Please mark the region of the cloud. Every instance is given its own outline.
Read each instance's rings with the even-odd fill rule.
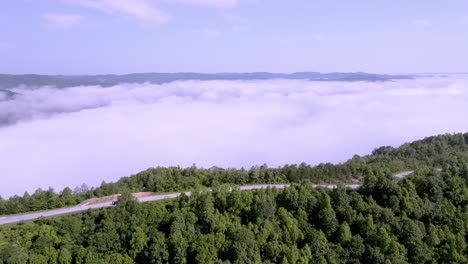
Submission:
[[[426,27],[431,27],[433,26],[433,22],[431,20],[425,19],[418,19],[420,20],[416,20],[412,21],[412,25],[414,26],[428,28]]]
[[[204,6],[222,8],[231,8],[236,6],[240,3],[239,2],[238,0],[165,0],[166,2],[171,3],[180,4],[193,5]]]
[[[54,27],[65,28],[69,28],[78,25],[84,18],[83,16],[74,14],[65,14],[51,13],[47,13],[42,16],[42,17],[46,22],[49,25]]]
[[[170,15],[157,7],[154,3],[154,1],[146,0],[63,0],[67,3],[76,5],[96,9],[105,12],[113,14],[122,14],[133,17],[143,22],[148,23],[154,23],[159,24],[164,23],[170,20]]]
[[[14,118],[14,122],[0,128],[0,169],[2,176],[1,195],[7,196],[50,186],[60,189],[66,186],[75,187],[84,182],[96,186],[103,180],[112,181],[153,166],[190,166],[195,162],[198,166],[245,167],[266,163],[273,167],[305,161],[312,164],[323,162],[341,162],[355,154],[364,155],[380,145],[395,145],[440,133],[468,131],[468,124],[463,122],[468,114],[468,76],[424,78],[386,82],[313,82],[293,80],[244,81],[182,81],[159,85],[149,84],[123,84],[106,88],[95,86],[74,87],[59,89],[48,87],[33,88],[19,87],[10,91],[14,96],[0,98],[0,118]]]

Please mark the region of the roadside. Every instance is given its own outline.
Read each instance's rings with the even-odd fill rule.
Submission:
[[[50,210],[30,213],[25,213],[13,215],[0,216],[0,225],[16,223],[24,221],[38,219],[44,217],[49,217],[84,211],[91,209],[96,209],[110,207],[114,205],[120,195],[120,194],[113,195],[85,200],[76,206]],[[192,195],[190,191],[183,192],[169,193],[162,193],[158,194],[150,192],[139,192],[131,194],[137,199],[138,202],[146,202],[177,198],[183,193],[188,196]],[[239,190],[254,190],[270,188],[283,189],[289,187],[291,184],[258,184],[256,185],[247,185],[239,186]],[[346,184],[342,185],[330,184],[313,184],[313,188],[318,188],[335,189],[341,186],[352,189],[357,189],[362,186],[359,184]],[[413,171],[407,171],[394,174],[395,177],[400,179],[413,174]],[[206,190],[211,191],[211,188]]]

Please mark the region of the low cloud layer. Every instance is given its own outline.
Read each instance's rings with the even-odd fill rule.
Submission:
[[[258,81],[188,81],[157,85],[127,84],[106,88],[92,86],[57,89],[50,87],[34,88],[17,88],[0,94],[0,149],[2,181],[0,196],[8,196],[51,186],[59,190],[65,186],[74,187],[84,182],[92,186],[99,185],[102,180],[112,181],[153,166],[189,166],[194,163],[202,167],[248,167],[265,163],[273,167],[305,161],[312,164],[323,162],[341,162],[357,154],[364,155],[380,145],[395,145],[435,134],[468,131],[468,124],[464,121],[468,115],[468,77],[452,76],[388,82],[315,82],[280,80]]]

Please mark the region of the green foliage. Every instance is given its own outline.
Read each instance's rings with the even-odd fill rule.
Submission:
[[[379,179],[367,188],[356,190],[337,189],[333,190],[318,190],[302,185],[295,185],[283,190],[270,189],[251,191],[231,191],[221,188],[212,192],[203,192],[190,197],[182,196],[177,199],[144,204],[136,203],[129,193],[121,195],[117,206],[109,208],[24,224],[0,227],[0,263],[107,263],[385,263],[467,263],[468,197],[466,193],[468,181],[453,166],[462,168],[465,163],[454,163],[441,171],[423,169],[416,171],[415,175],[399,181],[394,186],[387,182],[387,174],[378,172],[368,175]],[[391,193],[394,200],[399,202],[401,206],[395,206],[381,193],[386,190]],[[442,187],[434,192],[434,183]]]
[[[352,238],[352,233],[349,226],[346,222],[343,222],[340,226],[337,233],[337,242],[341,244],[345,244],[351,240]]]
[[[442,135],[405,145],[397,149],[387,147],[376,149],[372,156],[356,157],[345,163],[337,165],[324,164],[314,167],[303,164],[271,169],[265,165],[248,170],[180,168],[154,168],[112,184],[103,183],[99,188],[86,191],[86,185],[73,193],[69,188],[56,195],[51,188],[47,191],[38,190],[33,195],[25,194],[22,198],[0,199],[0,210],[30,209],[73,204],[85,197],[121,193],[116,206],[48,219],[14,225],[0,226],[0,263],[129,263],[386,263],[468,263],[468,165],[465,135]],[[178,199],[139,204],[130,193],[139,190],[153,191],[197,188],[201,186],[216,186],[212,192],[195,192],[189,197],[182,194]],[[358,190],[343,189],[319,190],[312,188],[311,182],[325,179],[334,175],[357,176],[363,177],[363,187]],[[270,189],[251,191],[230,190],[225,184],[264,183],[262,182],[300,181],[283,190]],[[414,169],[412,176],[399,180],[392,178],[392,172],[402,169]]]
[[[392,202],[395,207],[397,202],[391,196],[398,190],[391,178],[392,173],[408,170],[416,170],[422,167],[439,168],[450,166],[464,179],[468,179],[468,164],[455,168],[451,165],[460,163],[459,161],[468,161],[468,146],[466,142],[467,134],[448,134],[431,137],[411,143],[404,144],[398,148],[386,147],[381,147],[373,151],[371,155],[362,157],[356,156],[342,164],[333,164],[329,163],[312,166],[302,163],[298,165],[287,165],[277,168],[270,168],[266,165],[252,167],[248,170],[243,169],[225,169],[214,167],[207,169],[202,169],[195,166],[187,168],[174,167],[166,168],[161,167],[151,168],[130,177],[124,177],[115,183],[102,182],[100,187],[91,189],[84,184],[73,191],[67,186],[58,195],[51,187],[46,191],[39,189],[31,195],[26,193],[22,196],[14,196],[6,200],[0,198],[0,215],[42,210],[74,205],[86,199],[110,195],[143,191],[148,192],[167,192],[198,189],[200,187],[207,187],[214,188],[224,184],[233,185],[239,185],[261,183],[300,183],[304,182],[327,183],[350,183],[351,181],[367,179],[364,185],[368,188],[380,189],[381,195],[374,198],[378,202]],[[440,187],[437,182],[428,182],[426,186],[420,186],[418,191],[431,192],[432,199],[440,199]]]

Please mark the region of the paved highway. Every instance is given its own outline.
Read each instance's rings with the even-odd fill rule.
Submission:
[[[96,209],[101,208],[108,207],[112,206],[112,202],[106,202],[95,204],[70,207],[37,212],[14,215],[4,216],[0,216],[0,225],[15,223],[23,221],[31,220],[36,219],[43,217],[48,217],[83,211],[90,209]],[[140,202],[145,202],[154,201],[177,198],[182,193],[171,193],[169,194],[162,194],[139,198],[137,200]],[[270,188],[283,189],[289,186],[289,184],[262,184],[258,185],[254,185],[240,186],[239,189],[242,190],[254,190]],[[313,187],[316,188],[322,188],[333,189],[337,188],[337,185],[331,185],[333,184],[326,185],[314,184]],[[405,177],[412,174],[412,171],[406,171],[395,175],[396,177],[401,178]],[[348,185],[344,185],[346,188],[357,189],[361,186],[357,184],[350,184]],[[190,196],[192,192],[185,192],[185,195]]]
[[[414,173],[414,171],[406,171],[404,172],[399,173],[393,175],[398,178],[403,178],[408,176]]]

